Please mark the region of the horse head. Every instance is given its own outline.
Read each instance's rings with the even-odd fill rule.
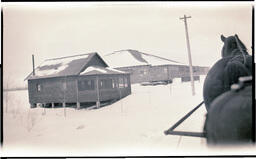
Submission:
[[[222,57],[232,56],[239,55],[243,54],[248,55],[247,50],[245,46],[239,38],[237,34],[233,35],[235,36],[224,37],[226,36],[221,35],[221,39],[224,44],[223,48],[222,49]]]

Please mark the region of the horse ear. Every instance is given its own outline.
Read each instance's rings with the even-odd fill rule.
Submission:
[[[221,39],[224,43],[226,38],[226,37],[222,35],[221,34]]]

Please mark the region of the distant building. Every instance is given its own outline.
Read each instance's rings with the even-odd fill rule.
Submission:
[[[122,71],[129,72],[131,77],[131,83],[149,82],[154,81],[170,81],[175,78],[181,78],[182,81],[190,81],[189,66],[172,60],[157,56],[145,53],[140,52],[136,50],[127,49],[129,50],[124,50],[116,51],[112,53],[108,54],[103,57],[105,61],[109,63],[111,67]],[[199,80],[201,75],[206,75],[209,69],[208,67],[194,66],[193,67],[194,80]]]
[[[91,53],[89,54],[85,54],[73,56],[51,59],[46,60],[39,66],[35,70],[34,75],[32,71],[25,80],[28,80],[28,84],[29,100],[31,107],[36,107],[37,103],[47,104],[51,104],[53,106],[60,103],[64,106],[68,103],[73,103],[77,104],[77,107],[80,108],[80,103],[92,102],[96,102],[97,106],[99,106],[101,101],[116,100],[131,94],[130,74],[116,69],[109,68],[105,61],[96,53]]]

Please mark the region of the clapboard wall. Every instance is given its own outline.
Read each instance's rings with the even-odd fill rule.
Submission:
[[[137,83],[153,81],[161,81],[170,80],[176,78],[186,77],[190,77],[189,66],[183,65],[165,65],[155,66],[146,65],[142,66],[138,66],[124,67],[115,68],[122,71],[129,72],[131,76],[131,83]],[[208,67],[194,66],[193,68],[193,72],[194,76],[206,75],[209,69]]]

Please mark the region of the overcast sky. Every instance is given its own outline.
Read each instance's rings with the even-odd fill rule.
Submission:
[[[180,18],[185,14],[193,17],[188,20],[188,29],[190,40],[193,65],[208,66],[212,66],[220,57],[222,45],[220,38],[221,33],[226,36],[237,34],[247,47],[251,54],[252,34],[252,4],[221,3],[217,5],[212,5],[208,3],[193,3],[196,5],[189,4],[185,2],[179,3],[173,3],[161,2],[163,3],[139,4],[130,4],[92,3],[73,4],[67,3],[45,3],[42,5],[19,5],[17,6],[9,4],[3,6],[3,57],[4,79],[8,79],[14,84],[19,85],[32,70],[32,64],[31,55],[34,54],[36,66],[43,62],[43,60],[50,58],[74,55],[84,53],[97,52],[102,56],[111,52],[124,49],[134,49],[182,62],[188,63],[184,23]]]

